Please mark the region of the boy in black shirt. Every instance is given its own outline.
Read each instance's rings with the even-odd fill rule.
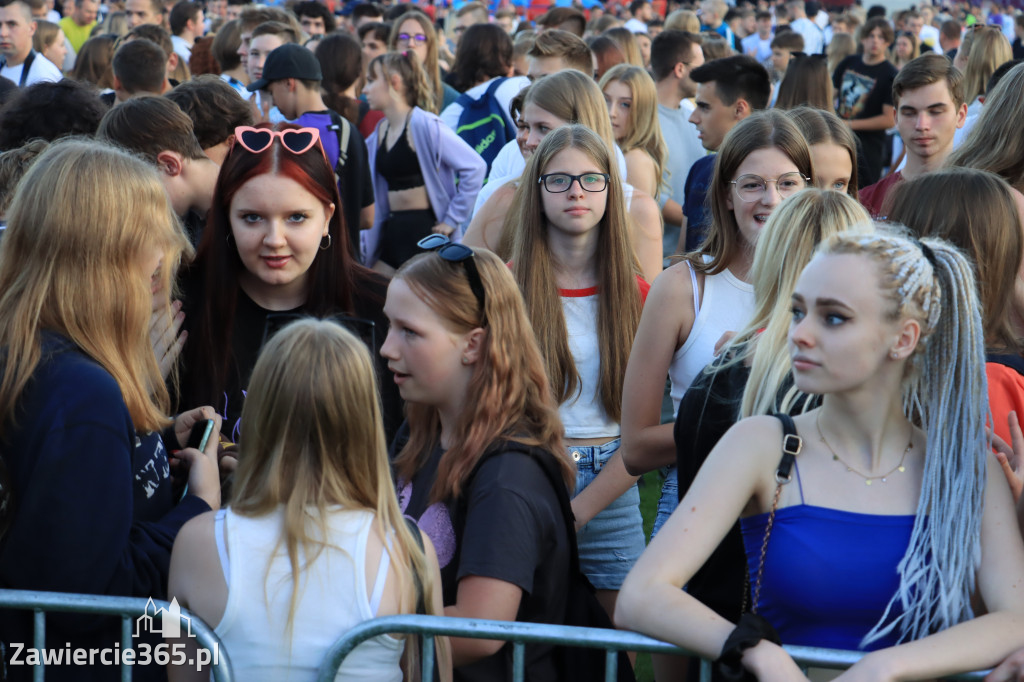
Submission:
[[[864,157],[858,167],[858,178],[863,186],[876,183],[886,162],[887,139],[885,131],[895,125],[892,89],[897,70],[886,58],[887,51],[894,39],[893,30],[883,18],[875,18],[866,22],[862,30],[863,55],[852,55],[840,62],[833,75],[833,84],[838,98],[837,114],[845,120],[860,140]]]

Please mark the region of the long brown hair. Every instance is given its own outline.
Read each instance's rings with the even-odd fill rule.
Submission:
[[[303,565],[310,565],[330,542],[329,522],[331,506],[374,512],[374,522],[381,538],[395,537],[395,544],[384,543],[400,580],[399,612],[415,613],[417,576],[428,611],[433,603],[426,558],[400,512],[390,470],[373,363],[366,347],[358,337],[333,322],[308,319],[291,323],[269,340],[256,362],[242,414],[242,428],[232,510],[247,517],[266,516],[283,507],[284,518],[277,547],[267,549],[271,558],[283,544],[289,558],[293,586],[287,626],[290,631],[298,598]]]
[[[163,290],[168,293],[181,255],[191,256],[191,250],[154,168],[135,156],[99,142],[74,139],[53,143],[35,162],[20,183],[7,216],[8,224],[0,253],[0,342],[3,379],[0,383],[0,424],[10,424],[19,400],[41,358],[42,333],[50,330],[66,337],[114,378],[137,431],[157,431],[168,425],[169,395],[151,346],[148,332],[153,300],[149,284],[150,275],[142,266],[147,254],[156,247],[164,253],[160,271]],[[163,303],[169,309],[169,296]]]
[[[562,445],[562,427],[541,354],[516,283],[505,264],[488,250],[474,250],[476,264],[484,290],[485,309],[481,310],[461,263],[448,262],[432,253],[422,254],[406,262],[394,276],[401,279],[456,333],[465,333],[477,328],[485,328],[486,334],[465,399],[466,407],[456,425],[451,447],[442,458],[431,494],[431,500],[450,500],[460,495],[467,478],[489,446],[497,440],[505,439],[545,449],[558,459],[568,490],[574,488],[575,470]],[[398,478],[410,479],[421,467],[440,437],[440,424],[437,408],[409,402],[407,409],[410,437],[394,462]]]
[[[560,404],[578,392],[580,380],[568,343],[567,329],[555,276],[555,263],[549,248],[547,220],[543,212],[540,179],[554,155],[565,149],[574,148],[587,153],[600,171],[609,175],[606,210],[598,228],[595,270],[597,274],[599,295],[597,328],[600,354],[600,400],[608,416],[616,422],[620,419],[624,373],[641,314],[641,299],[637,289],[639,268],[631,243],[618,165],[609,147],[596,133],[581,125],[567,125],[554,130],[545,137],[529,160],[513,199],[505,226],[513,231],[511,260],[513,273],[523,295],[529,316],[543,353],[552,387]]]
[[[695,253],[689,256],[694,269],[707,274],[716,274],[726,269],[745,247],[733,211],[728,208],[727,202],[731,193],[730,182],[740,166],[750,153],[762,149],[775,147],[784,153],[804,176],[814,179],[810,151],[806,141],[800,131],[784,112],[771,109],[755,113],[740,122],[727,134],[715,160],[711,185],[708,190],[712,219],[708,236]],[[703,255],[710,256],[710,260],[704,262]]]
[[[1013,330],[1012,319],[1014,292],[1021,266],[1024,243],[1020,216],[1009,185],[995,173],[969,168],[945,168],[899,184],[889,200],[888,216],[890,220],[907,226],[919,237],[932,237],[946,240],[964,251],[974,263],[982,308],[985,342],[991,348],[1019,355],[1024,349],[1021,340]]]
[[[668,149],[663,137],[658,116],[657,91],[653,80],[648,72],[643,68],[626,64],[620,64],[608,70],[600,80],[599,86],[603,92],[608,84],[614,81],[622,82],[630,89],[632,96],[632,104],[630,110],[630,130],[622,140],[619,146],[624,154],[634,149],[641,149],[647,153],[654,162],[659,186],[654,196],[656,200],[661,189],[664,166],[668,156]]]

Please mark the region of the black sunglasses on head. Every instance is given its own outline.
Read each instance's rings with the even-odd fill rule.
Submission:
[[[447,236],[439,233],[435,233],[420,239],[417,243],[418,247],[427,251],[434,251],[445,261],[462,264],[466,273],[470,287],[479,305],[482,322],[486,326],[485,290],[476,265],[473,250],[465,245],[451,242]]]

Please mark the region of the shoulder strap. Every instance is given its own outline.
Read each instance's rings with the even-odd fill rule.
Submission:
[[[782,413],[773,414],[780,422],[783,430],[782,447],[783,454],[776,471],[775,478],[777,483],[760,553],[757,575],[751,602],[751,613],[756,613],[762,584],[763,573],[767,549],[780,497],[782,486],[792,481],[792,470],[796,457],[802,450],[802,439],[797,433],[794,422],[788,414]]]
[[[35,49],[30,51],[22,65],[23,66],[18,85],[21,88],[25,87],[30,70],[36,55]],[[7,64],[6,56],[0,56],[0,69],[6,68]]]
[[[335,170],[337,174],[347,161],[347,149],[350,137],[351,124],[332,109],[328,109],[328,113],[331,120],[331,126],[328,128],[335,132],[338,138],[339,147],[338,154],[338,161]]]

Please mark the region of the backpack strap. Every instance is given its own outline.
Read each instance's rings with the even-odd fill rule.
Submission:
[[[331,120],[331,125],[327,128],[337,134],[339,146],[338,153],[338,161],[334,170],[336,174],[340,174],[342,168],[347,160],[347,146],[348,148],[351,132],[351,123],[342,117],[335,111],[328,109],[328,113]]]
[[[30,50],[22,66],[23,66],[18,84],[19,88],[24,88],[32,65],[37,54],[35,50]],[[6,68],[7,64],[6,56],[0,56],[0,69]]]

